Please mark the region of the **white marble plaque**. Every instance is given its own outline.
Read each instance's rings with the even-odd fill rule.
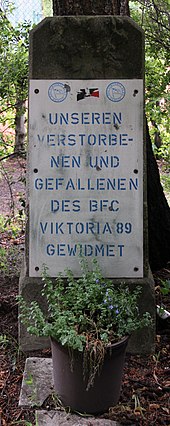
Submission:
[[[78,254],[80,250],[89,261],[96,256],[105,277],[143,277],[143,80],[133,80],[72,80],[68,81],[56,80],[31,80],[29,95],[29,205],[29,276],[41,276],[44,263],[49,269],[50,275],[55,277],[67,267],[72,269],[76,277],[80,272]]]

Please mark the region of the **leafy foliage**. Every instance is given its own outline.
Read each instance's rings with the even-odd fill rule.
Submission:
[[[169,0],[130,0],[130,7],[131,11],[135,13],[135,19],[140,20],[140,25],[145,29],[146,42],[150,45],[152,50],[155,54],[155,57],[159,53],[160,49],[168,50],[166,51],[169,56],[170,48],[170,41],[169,37],[170,25],[169,19],[170,17],[170,13]]]
[[[23,255],[22,247],[19,251],[19,247],[16,242],[23,234],[23,228],[25,227],[24,216],[20,217],[19,215],[15,215],[15,218],[10,217],[2,215],[0,215],[0,232],[1,236],[0,255],[0,268],[2,277],[8,276],[11,280],[15,276],[19,276],[20,274]]]
[[[21,296],[18,297],[20,308],[20,316],[21,320],[27,327],[28,332],[40,336],[50,336],[65,346],[73,350],[77,350],[84,353],[92,359],[92,352],[97,360],[98,369],[101,364],[106,347],[134,331],[150,324],[151,320],[149,313],[140,315],[137,307],[137,303],[141,290],[138,286],[133,292],[122,285],[118,288],[114,288],[112,282],[103,278],[96,259],[93,259],[93,269],[89,271],[86,260],[80,256],[80,262],[82,273],[82,277],[75,279],[71,270],[66,270],[66,279],[60,274],[54,282],[49,278],[46,267],[44,270],[43,277],[44,284],[42,294],[45,298],[48,307],[46,315],[42,310],[36,301],[31,301],[29,307]],[[92,370],[92,376],[97,367],[95,362]]]
[[[27,97],[28,81],[27,83],[28,75],[28,39],[30,27],[30,24],[25,22],[21,24],[20,23],[17,27],[13,27],[10,21],[5,13],[0,8],[0,18],[1,16],[0,25],[0,46],[1,64],[0,73],[1,83],[0,96],[2,99],[7,101],[7,107],[11,107],[15,108],[17,98],[25,100]]]
[[[2,126],[5,126],[9,128],[15,128],[16,113],[20,115],[24,114],[25,110],[24,103],[28,96],[28,39],[30,27],[30,23],[25,22],[14,28],[8,18],[8,13],[12,12],[9,6],[5,12],[0,7],[0,79],[1,83],[0,90],[0,100],[1,122]],[[1,131],[0,156],[4,155],[4,144],[6,148],[7,153],[13,143],[13,138],[5,137]]]
[[[170,17],[169,0],[160,1],[156,0],[136,0],[134,1],[130,1],[131,15],[134,20],[144,29],[145,35],[145,58],[146,98],[146,113],[148,120],[153,147],[156,155],[169,161],[170,155],[170,148],[169,144],[170,134],[170,121],[169,117],[170,97],[169,93],[170,89],[169,83],[170,79],[170,70],[169,66],[170,52]]]
[[[145,30],[146,48],[146,112],[149,123],[151,136],[155,152],[158,156],[169,160],[169,141],[170,135],[169,130],[170,126],[168,110],[169,106],[169,100],[168,96],[170,71],[169,67],[170,47],[169,37],[170,29],[170,21],[169,0],[132,0],[129,2],[131,17]],[[4,13],[0,8],[0,14],[1,18],[0,25],[0,70],[1,88],[0,92],[1,104],[1,124],[7,123],[10,128],[15,126],[15,111],[18,99],[20,100],[19,114],[22,114],[24,102],[27,98],[28,58],[28,36],[31,25],[25,22],[14,29],[7,16],[11,11],[11,2],[7,1],[7,6]],[[7,139],[1,132],[0,156],[4,156],[8,151],[13,143],[13,137]],[[44,0],[43,5],[46,14],[51,14],[51,2]],[[6,151],[3,150],[5,145]]]
[[[170,292],[170,279],[165,281],[161,280],[161,282],[160,291],[162,295],[168,295]]]
[[[3,276],[7,276],[11,278],[15,276],[18,276],[19,278],[21,268],[23,253],[20,251],[19,251],[17,246],[9,247],[0,247],[0,265],[1,275]]]

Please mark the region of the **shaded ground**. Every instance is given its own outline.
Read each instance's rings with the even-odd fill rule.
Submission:
[[[119,421],[124,425],[170,425],[169,397],[170,385],[170,324],[169,320],[162,320],[157,323],[156,350],[155,355],[141,356],[126,356],[122,389],[120,403],[115,407],[110,407],[110,412],[105,414],[105,417]],[[1,273],[0,286],[0,336],[1,340],[0,369],[0,401],[1,425],[4,426],[18,425],[22,424],[27,426],[29,421],[29,426],[35,425],[34,410],[23,410],[18,407],[18,402],[25,360],[26,356],[32,355],[37,356],[50,356],[50,351],[35,352],[26,354],[19,352],[17,340],[17,308],[15,297],[18,292],[18,276],[4,276]],[[159,272],[155,277],[157,289],[157,298],[160,303],[160,296],[159,287],[160,279],[170,279],[170,270],[167,268]],[[54,408],[54,401],[48,400],[43,407]],[[166,308],[170,310],[170,304],[165,295],[163,298]]]
[[[18,425],[31,426],[35,425],[34,409],[24,410],[18,407],[19,395],[26,356],[50,356],[50,350],[25,354],[19,351],[18,342],[18,332],[16,296],[18,293],[18,280],[21,261],[24,245],[22,230],[16,233],[8,230],[4,233],[1,233],[1,248],[7,247],[7,254],[5,262],[5,267],[2,265],[0,276],[0,426],[7,426]],[[144,356],[126,356],[121,396],[119,404],[115,407],[111,407],[109,413],[105,413],[104,417],[119,421],[123,425],[139,426],[166,425],[170,426],[170,399],[169,395],[170,387],[170,320],[161,320],[159,319],[157,323],[156,348],[155,354]],[[170,280],[170,265],[155,274],[155,283],[157,304],[164,304],[167,310],[170,311],[170,303],[168,294],[162,295],[160,290],[162,287],[162,281]],[[14,186],[16,197],[19,200],[20,194],[24,189],[19,176],[19,167],[14,159],[10,164],[15,164],[15,172],[18,177],[18,183]],[[1,179],[0,186],[0,194],[3,204],[1,214],[6,210],[5,205],[8,206],[9,199],[6,195],[6,190]],[[54,401],[48,399],[42,408],[50,409],[54,409]]]

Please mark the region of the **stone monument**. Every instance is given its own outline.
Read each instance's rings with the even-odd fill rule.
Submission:
[[[146,162],[145,141],[144,102],[144,41],[143,32],[129,17],[102,16],[46,18],[31,31],[30,38],[29,131],[28,166],[28,219],[26,235],[26,250],[24,266],[20,280],[20,292],[28,301],[37,300],[43,304],[40,294],[43,265],[47,266],[51,277],[55,277],[67,267],[73,270],[76,277],[80,272],[77,254],[81,252],[89,261],[94,257],[98,260],[104,276],[112,278],[115,285],[126,282],[131,288],[141,284],[142,292],[139,309],[150,312],[155,323],[154,285],[148,263],[147,240]],[[154,351],[154,331],[151,327],[142,332],[134,334],[129,343],[129,351],[142,353]],[[24,350],[40,349],[47,344],[47,340],[29,336],[24,327],[20,325],[20,344]]]

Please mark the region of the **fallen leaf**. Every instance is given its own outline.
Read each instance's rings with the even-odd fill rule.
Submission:
[[[170,387],[170,381],[168,380],[169,381],[164,381],[163,384],[164,387]]]
[[[159,404],[151,403],[153,404],[149,404],[149,408],[150,410],[159,409],[160,407],[160,405]]]
[[[163,411],[165,411],[168,415],[170,412],[170,410],[169,409],[165,407],[161,407]]]

